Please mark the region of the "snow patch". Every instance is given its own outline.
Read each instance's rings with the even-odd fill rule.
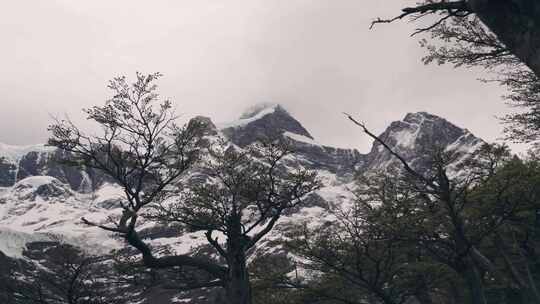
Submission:
[[[264,110],[277,107],[278,105],[274,103],[264,102],[262,102],[254,105],[248,108],[240,115],[240,119],[245,119],[256,116],[259,113]]]
[[[292,139],[299,142],[306,143],[312,145],[319,146],[321,145],[314,140],[308,137],[290,132],[289,131],[285,131],[283,134],[283,135]]]
[[[402,123],[409,125],[401,131],[392,132],[391,136],[396,140],[396,146],[407,148],[414,147],[416,140],[424,122],[426,118],[424,114],[428,113],[418,112],[420,113],[411,114],[409,113],[406,118]],[[410,122],[412,116],[414,118],[414,122]]]
[[[26,244],[30,242],[45,241],[50,241],[50,238],[44,235],[40,234],[31,234],[12,230],[6,227],[0,227],[0,251],[7,256],[14,258],[24,258],[23,253],[26,248]]]
[[[14,186],[14,187],[21,186],[25,186],[29,187],[36,188],[43,185],[54,183],[56,182],[61,183],[59,180],[53,177],[49,176],[31,176],[18,181]]]
[[[418,130],[414,131],[408,130],[410,129],[406,129],[393,133],[392,135],[396,140],[396,146],[404,147],[405,148],[414,146],[418,134]]]
[[[447,151],[460,152],[468,154],[472,154],[480,148],[484,143],[483,141],[475,137],[469,132],[467,131],[455,141],[451,144],[447,146],[445,150]]]
[[[267,115],[271,114],[275,112],[278,106],[277,104],[263,104],[263,106],[258,106],[253,108],[244,113],[239,120],[226,123],[220,123],[216,124],[218,129],[222,129],[242,127],[252,122],[260,119]]]
[[[31,145],[23,146],[10,145],[2,143],[0,143],[0,157],[3,157],[12,162],[18,163],[19,160],[25,155],[30,152],[35,152],[46,153],[54,151],[55,148],[44,144]]]
[[[112,200],[125,199],[125,194],[123,188],[117,184],[105,183],[98,190],[93,193],[95,203],[96,202],[100,202],[108,200]]]
[[[91,227],[82,223],[81,218],[85,217],[95,223],[106,223],[110,216],[119,216],[120,211],[97,208],[91,203],[92,194],[80,194],[70,191],[68,186],[53,177],[45,176],[31,176],[20,181],[12,187],[3,189],[0,193],[0,223],[11,230],[28,237],[23,238],[9,246],[10,254],[18,254],[24,240],[41,240],[41,235],[54,236],[67,243],[81,247],[91,253],[101,254],[121,246],[121,242],[112,238],[110,233],[96,227]],[[114,193],[118,194],[115,187],[109,185],[97,193],[102,198],[112,197]],[[43,187],[48,187],[49,192],[45,191],[45,198],[40,194]],[[0,246],[7,246],[4,241],[0,237]]]

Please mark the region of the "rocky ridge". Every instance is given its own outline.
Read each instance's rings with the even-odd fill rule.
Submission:
[[[103,252],[122,247],[121,242],[100,229],[84,226],[79,219],[84,216],[96,222],[105,221],[107,217],[119,213],[118,201],[122,196],[122,190],[91,170],[70,167],[62,162],[69,156],[62,152],[45,146],[17,147],[0,144],[0,244],[0,251],[9,259],[30,259],[23,253],[36,242],[55,240],[83,248],[91,248],[95,252]],[[305,220],[313,224],[323,221],[328,215],[328,207],[343,205],[353,199],[349,188],[354,187],[354,174],[383,169],[397,162],[379,143],[375,143],[368,154],[363,154],[356,150],[331,147],[319,144],[303,126],[281,106],[264,104],[248,110],[235,122],[215,125],[209,118],[199,117],[193,119],[205,121],[208,128],[206,134],[210,137],[220,136],[241,148],[267,137],[282,137],[291,140],[296,152],[290,165],[304,167],[317,171],[323,184],[322,188],[312,195],[305,206],[283,218],[277,227],[253,253],[252,257],[269,253],[270,248],[274,254],[283,254],[279,246],[268,247],[265,243],[278,241],[290,224]],[[390,147],[400,154],[416,168],[421,170],[434,148],[457,153],[464,158],[479,148],[483,141],[472,134],[440,117],[423,112],[407,114],[403,120],[392,123],[380,136]],[[191,252],[205,244],[205,236],[199,233],[190,233],[179,236],[164,228],[143,223],[142,229],[152,245],[179,253]],[[173,295],[179,302],[194,295]]]

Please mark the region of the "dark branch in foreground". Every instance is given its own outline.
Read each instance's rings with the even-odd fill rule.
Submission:
[[[371,23],[370,28],[371,30],[376,24],[385,23],[391,23],[395,21],[399,20],[411,15],[419,14],[434,13],[440,11],[444,11],[448,12],[449,16],[462,16],[473,12],[466,1],[454,1],[452,2],[446,2],[430,3],[414,7],[407,7],[402,9],[402,14],[392,18],[388,19],[383,19],[379,18],[375,20]],[[423,30],[430,30],[427,28]]]

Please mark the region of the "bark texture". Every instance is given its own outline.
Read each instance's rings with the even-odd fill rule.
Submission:
[[[469,0],[469,5],[471,9],[497,36],[501,42],[505,44],[512,53],[516,56],[534,72],[540,78],[540,1],[536,0]]]

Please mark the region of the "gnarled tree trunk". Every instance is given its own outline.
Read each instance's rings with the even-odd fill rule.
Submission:
[[[487,301],[485,297],[485,293],[482,278],[480,273],[477,267],[471,262],[467,262],[463,271],[462,275],[465,280],[469,290],[470,294],[471,303],[478,304],[487,304]]]
[[[227,303],[234,304],[251,304],[251,288],[249,280],[249,275],[246,264],[245,254],[239,253],[234,256],[229,257],[233,260],[229,264],[229,271],[226,284],[225,284]]]
[[[247,242],[241,232],[241,226],[238,218],[231,220],[230,233],[228,236],[227,245],[227,258],[228,270],[227,277],[225,281],[225,285],[227,304],[252,304],[251,292],[251,288],[247,266],[246,251],[246,246]]]
[[[478,17],[496,34],[500,41],[504,43],[508,49],[533,71],[540,78],[540,1],[536,0],[469,0],[468,4]]]

